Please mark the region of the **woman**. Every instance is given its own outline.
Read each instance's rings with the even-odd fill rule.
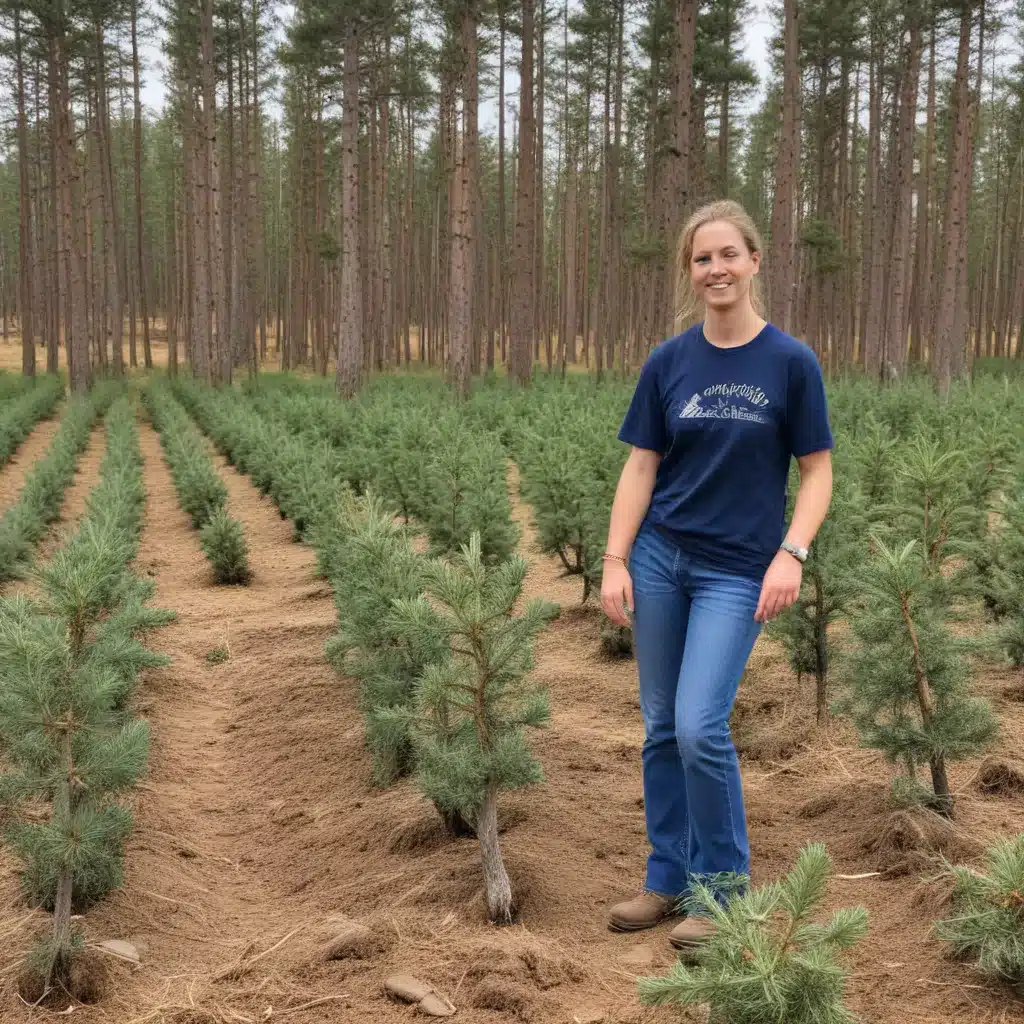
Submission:
[[[646,360],[618,437],[632,447],[618,483],[611,514],[601,594],[604,611],[614,623],[632,625],[645,736],[642,759],[645,818],[651,848],[642,893],[611,908],[609,926],[617,930],[646,929],[679,912],[694,877],[713,884],[713,876],[749,875],[749,852],[739,766],[727,724],[739,681],[761,627],[799,596],[803,561],[831,503],[831,436],[822,371],[812,349],[762,319],[757,289],[762,247],[754,224],[737,203],[715,202],[697,211],[685,226],[677,252],[685,321],[703,304],[704,320],[658,346]],[[686,951],[707,938],[714,928],[710,918],[689,914],[669,935],[674,947]],[[791,522],[785,530],[787,474],[795,456],[801,478]]]

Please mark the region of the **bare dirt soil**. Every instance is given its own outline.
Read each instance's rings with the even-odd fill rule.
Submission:
[[[88,495],[99,479],[99,472],[106,448],[105,429],[101,422],[92,428],[88,441],[78,460],[74,477],[65,492],[59,517],[48,528],[35,549],[32,567],[25,579],[12,581],[0,588],[5,595],[34,593],[37,585],[32,577],[32,569],[47,562],[69,533],[74,531],[78,518],[85,512]],[[28,446],[32,445],[38,457],[45,453],[48,442],[42,444],[42,437],[52,438],[57,426],[56,420],[39,425],[18,452],[19,466],[8,465],[0,475],[1,482],[13,468],[19,474],[22,485],[28,468]],[[10,494],[6,503],[0,497],[0,511],[17,501],[17,493],[20,489],[13,476],[8,483]]]
[[[26,478],[36,461],[44,455],[57,431],[59,421],[64,409],[64,403],[59,402],[52,416],[38,423],[0,470],[0,515],[17,502],[19,493],[24,485]]]
[[[149,638],[173,663],[146,675],[136,697],[154,732],[149,771],[138,791],[124,887],[85,915],[89,940],[125,939],[139,949],[140,965],[93,953],[97,1002],[74,1008],[75,1020],[114,1022],[397,1022],[421,1017],[416,1008],[389,1000],[382,984],[391,973],[408,972],[434,986],[469,1024],[523,1020],[542,1023],[702,1021],[701,1014],[640,1007],[635,995],[636,976],[663,972],[672,962],[666,924],[646,934],[618,935],[606,929],[607,906],[640,886],[646,852],[640,777],[641,729],[633,661],[605,659],[599,652],[600,613],[578,608],[581,585],[535,549],[528,508],[515,501],[530,567],[525,593],[560,601],[564,612],[539,643],[536,673],[551,688],[553,720],[533,741],[548,781],[501,800],[502,846],[521,912],[517,924],[501,930],[487,925],[476,841],[445,839],[435,812],[409,782],[381,792],[370,787],[355,683],[335,676],[322,656],[336,619],[331,591],[314,576],[314,553],[291,540],[291,527],[248,481],[217,459],[229,492],[229,512],[243,522],[255,577],[249,587],[216,587],[174,490],[154,432],[143,427],[148,509],[136,566],[156,581],[155,605],[175,609],[178,619]],[[1013,775],[1024,719],[1024,677],[994,671],[978,680],[1005,722],[997,758],[953,767],[951,781],[958,794],[956,825],[887,807],[885,766],[841,727],[813,728],[813,685],[799,688],[768,638],[759,640],[737,702],[736,735],[743,759],[755,883],[784,874],[805,842],[825,840],[840,874],[871,876],[832,881],[826,909],[862,902],[870,911],[870,934],[853,956],[850,1005],[866,1024],[959,1024],[1024,1020],[1024,1005],[949,958],[929,933],[947,889],[924,881],[936,853],[975,857],[986,842],[1024,830],[1024,812]],[[46,919],[20,905],[13,863],[0,862],[0,1021],[29,1020],[13,989],[14,955]]]

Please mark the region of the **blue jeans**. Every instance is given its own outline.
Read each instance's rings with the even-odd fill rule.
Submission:
[[[646,826],[651,849],[647,865],[645,888],[676,898],[686,896],[692,876],[724,873],[749,874],[749,851],[739,765],[727,722],[742,673],[761,627],[753,618],[762,586],[758,580],[713,570],[699,564],[645,521],[638,532],[629,556],[634,598],[633,635],[645,736],[642,757]]]

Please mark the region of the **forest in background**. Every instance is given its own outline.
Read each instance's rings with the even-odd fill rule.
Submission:
[[[772,73],[762,84],[741,49],[750,0],[303,0],[288,10],[270,0],[202,0],[145,5],[139,0],[5,0],[0,6],[3,124],[0,172],[0,319],[4,336],[22,335],[24,373],[57,369],[64,344],[72,389],[81,392],[95,375],[152,363],[154,339],[167,346],[167,363],[216,384],[256,370],[271,352],[282,367],[334,372],[339,393],[352,395],[368,373],[420,361],[439,368],[465,393],[472,376],[498,367],[525,383],[536,365],[630,373],[655,343],[677,331],[673,301],[675,246],[686,215],[709,198],[735,197],[749,209],[765,238],[766,316],[810,343],[829,372],[856,367],[878,381],[926,368],[943,392],[980,357],[1024,356],[1017,340],[1024,315],[1024,2],[1020,0],[785,0],[773,6]],[[167,107],[157,116],[141,107],[140,78],[164,73]],[[162,39],[166,71],[141,66],[139,36]],[[496,104],[496,124],[480,131],[481,97]]]

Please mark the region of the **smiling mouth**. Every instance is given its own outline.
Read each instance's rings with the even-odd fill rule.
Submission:
[[[725,282],[723,283],[715,283],[708,286],[709,290],[723,290],[730,286],[731,282]]]

